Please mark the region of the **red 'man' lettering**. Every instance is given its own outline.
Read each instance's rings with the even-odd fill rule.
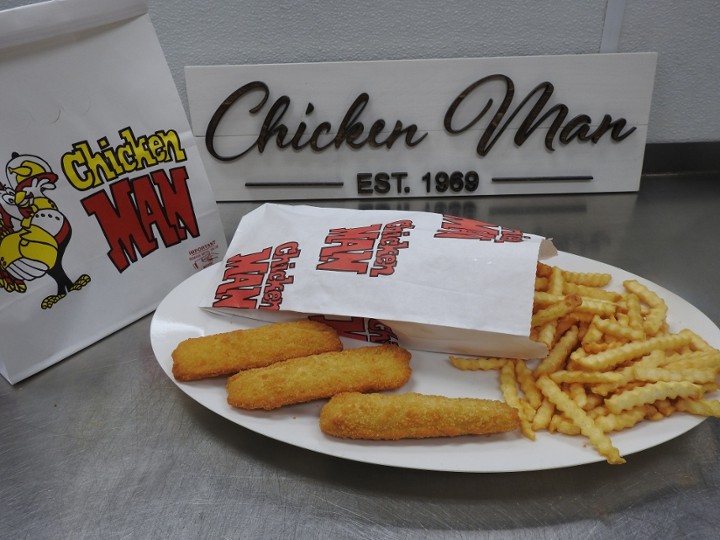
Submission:
[[[193,237],[199,236],[199,229],[188,186],[188,177],[186,168],[182,166],[169,169],[170,179],[162,169],[151,172],[152,178],[158,189],[164,205],[164,211],[167,221],[178,233],[181,239],[185,239],[188,233]]]
[[[266,248],[260,252],[243,255],[239,254],[228,258],[221,283],[216,290],[213,307],[256,308],[257,300],[262,291],[263,281],[269,266],[268,260],[271,253],[271,248]]]
[[[118,271],[122,272],[138,259],[138,254],[144,257],[158,249],[158,243],[152,235],[148,235],[138,213],[138,209],[131,196],[132,188],[129,180],[125,179],[113,183],[110,188],[112,200],[105,191],[99,191],[80,201],[88,216],[95,216],[110,247],[108,256]]]
[[[214,307],[227,307],[251,309],[256,307],[258,297],[262,291],[263,275],[254,275],[246,276],[239,276],[231,283],[222,283],[217,287],[213,304]]]
[[[88,215],[95,216],[110,247],[107,255],[120,273],[138,260],[138,253],[142,258],[159,248],[156,236],[156,231],[165,246],[175,245],[186,239],[189,233],[193,238],[199,236],[199,230],[187,184],[187,175],[184,167],[178,167],[170,170],[171,179],[162,169],[133,179],[123,179],[111,184],[109,197],[106,191],[100,191],[83,199],[81,203]]]
[[[443,219],[442,228],[435,233],[434,238],[478,239],[477,240],[491,241],[495,239],[499,232],[497,226],[467,218],[443,215]]]
[[[320,263],[315,267],[319,270],[353,272],[360,274],[367,273],[368,263],[373,256],[375,242],[380,232],[380,225],[372,225],[367,227],[344,229],[335,229],[331,230],[325,240],[328,245],[321,249],[319,257]]]
[[[168,222],[167,216],[153,184],[149,176],[145,175],[137,178],[132,181],[132,186],[138,211],[139,218],[143,226],[147,237],[154,237],[153,226],[155,226],[166,246],[174,245],[182,241],[186,236],[184,230],[181,238],[179,230]]]

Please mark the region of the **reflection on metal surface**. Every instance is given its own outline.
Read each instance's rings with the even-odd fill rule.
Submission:
[[[540,205],[529,207],[521,205],[506,205],[490,208],[489,213],[492,216],[502,216],[525,215],[532,214],[545,215],[549,214],[554,215],[561,213],[566,214],[582,215],[587,213],[587,204],[583,203],[578,203],[574,200],[570,200],[563,204],[563,203],[548,205]]]

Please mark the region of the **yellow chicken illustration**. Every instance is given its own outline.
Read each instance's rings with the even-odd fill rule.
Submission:
[[[23,292],[27,289],[25,283],[48,275],[57,283],[57,294],[47,296],[42,302],[42,308],[50,308],[72,290],[79,290],[91,280],[85,273],[75,280],[70,279],[63,266],[63,258],[72,234],[70,222],[46,193],[55,189],[58,177],[44,160],[36,156],[13,154],[5,169],[8,185],[2,186],[1,196],[0,255],[0,287],[10,292]]]

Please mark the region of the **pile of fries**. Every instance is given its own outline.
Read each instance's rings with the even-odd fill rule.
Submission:
[[[473,358],[449,357],[453,366],[465,370],[499,370],[500,387],[506,402],[519,411],[522,434],[533,441],[538,430],[586,436],[595,449],[613,465],[626,462],[607,434],[626,429],[646,420],[659,420],[679,411],[699,415],[720,417],[720,401],[707,399],[706,395],[717,390],[720,367],[720,353],[689,328],[670,334],[666,318],[667,308],[665,301],[642,283],[632,279],[623,283],[623,293],[606,289],[611,279],[610,274],[572,272],[539,262],[537,271],[532,322],[532,338],[547,345],[549,353],[532,369],[526,361],[506,358]]]

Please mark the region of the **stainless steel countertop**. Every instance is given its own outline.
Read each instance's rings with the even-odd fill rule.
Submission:
[[[152,353],[149,337],[150,315],[14,387],[0,379],[0,538],[186,538],[311,539],[508,538],[716,538],[720,527],[720,421],[712,418],[672,441],[633,455],[621,467],[600,463],[558,470],[500,474],[458,474],[399,469],[358,463],[321,455],[263,437],[223,419],[190,399],[162,372]],[[478,218],[554,238],[557,248],[605,262],[643,276],[683,297],[720,325],[720,174],[699,174],[644,178],[640,193],[384,201],[312,202],[319,205],[430,210]],[[228,238],[242,215],[257,205],[246,203],[221,203],[220,208]]]

